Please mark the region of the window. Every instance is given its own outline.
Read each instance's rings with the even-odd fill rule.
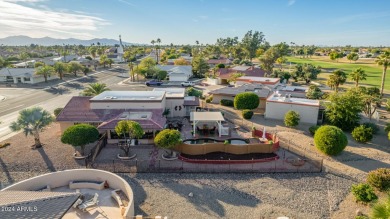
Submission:
[[[6,81],[9,82],[13,82],[13,77],[11,76],[6,76]]]
[[[31,81],[31,78],[29,77],[24,77],[24,81]]]
[[[152,130],[149,130],[145,131],[144,135],[143,135],[142,139],[153,139],[153,131]]]

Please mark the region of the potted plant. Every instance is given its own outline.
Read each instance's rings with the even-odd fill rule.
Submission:
[[[230,141],[226,140],[224,141],[224,145],[226,145],[230,143],[228,142]]]
[[[181,137],[181,133],[179,131],[175,130],[165,129],[157,134],[154,140],[155,145],[158,147],[166,150],[166,154],[162,154],[162,158],[165,160],[174,160],[178,158],[176,153],[173,149],[181,143],[182,143]]]
[[[256,131],[256,127],[252,126],[252,137],[256,137],[256,133],[255,133]]]

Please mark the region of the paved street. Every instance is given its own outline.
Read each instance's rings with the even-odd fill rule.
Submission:
[[[116,65],[109,69],[100,70],[85,77],[80,77],[69,82],[63,82],[55,86],[49,87],[43,89],[31,88],[0,88],[0,96],[5,96],[4,100],[0,101],[0,141],[8,138],[15,134],[11,132],[8,128],[12,121],[15,121],[20,110],[34,106],[40,106],[52,113],[55,108],[62,107],[69,101],[71,97],[77,95],[90,83],[97,82],[106,84],[112,90],[149,90],[151,89],[142,84],[118,84],[128,77],[128,67],[124,64],[122,65]]]

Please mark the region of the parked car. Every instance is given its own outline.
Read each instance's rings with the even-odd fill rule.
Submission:
[[[145,85],[150,86],[154,86],[155,85],[159,86],[163,84],[163,83],[164,82],[160,81],[154,79],[152,80],[147,81],[146,80]]]
[[[195,85],[195,83],[190,81],[185,81],[187,82],[182,82],[181,85],[183,87],[191,87]]]

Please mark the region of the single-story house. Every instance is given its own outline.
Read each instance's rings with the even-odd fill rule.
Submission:
[[[199,106],[199,100],[188,101],[184,96],[184,89],[180,88],[173,91],[169,89],[158,88],[152,91],[106,91],[94,97],[88,97],[78,96],[72,97],[61,112],[57,117],[62,133],[70,126],[80,123],[87,123],[96,126],[100,133],[107,133],[109,143],[116,143],[122,136],[117,135],[115,128],[118,122],[124,120],[130,120],[138,122],[145,132],[144,136],[140,139],[140,143],[147,144],[152,143],[155,133],[165,128],[166,123],[166,119],[163,115],[164,110],[168,108],[171,113],[167,116],[184,117],[187,113],[187,108],[190,110],[197,103]]]
[[[46,81],[42,75],[36,75],[35,72],[36,68],[4,68],[0,70],[0,82],[4,82],[17,84],[18,83],[33,84]],[[52,75],[47,78],[49,80],[58,79],[57,75]]]
[[[322,110],[320,114],[320,104],[319,100],[314,100],[302,98],[293,98],[287,94],[283,96],[280,94],[275,93],[267,98],[266,103],[265,118],[268,119],[284,120],[285,115],[288,111],[292,110],[297,112],[300,116],[300,122],[310,124],[317,124],[322,118]]]
[[[23,62],[22,62],[15,64],[12,65],[16,68],[34,68],[34,66],[36,62],[36,60],[31,60]]]
[[[265,109],[266,103],[266,101],[269,95],[272,94],[272,90],[270,87],[259,84],[244,84],[234,87],[225,87],[211,91],[208,93],[213,95],[213,98],[212,103],[219,103],[223,99],[231,100],[233,101],[236,95],[240,93],[247,92],[253,92],[259,96],[260,103],[258,107],[260,109]]]
[[[241,73],[245,75],[245,76],[260,77],[264,77],[267,72],[266,72],[262,69],[258,67],[250,66],[236,66],[232,68],[222,68],[217,70],[216,75],[217,79],[212,79],[208,78],[206,83],[213,84],[228,84],[228,79],[235,73]]]
[[[290,97],[302,98],[306,98],[306,94],[308,90],[308,87],[296,86],[292,86],[280,84],[278,84],[275,88],[279,94],[281,94],[283,97],[285,94],[289,94],[292,96]]]
[[[96,71],[96,68],[99,64],[100,63],[96,60],[90,60],[83,57],[79,57],[73,62],[77,62],[82,65],[86,67],[91,68],[93,67]]]
[[[184,65],[180,66],[172,65],[158,65],[156,66],[160,69],[168,72],[169,81],[179,82],[188,81],[191,76],[192,78],[192,66],[190,65]]]
[[[166,104],[165,108],[171,110],[167,117],[179,117],[190,116],[190,112],[194,111],[197,109],[195,108],[199,106],[199,98],[197,97],[190,96],[186,96],[185,92],[185,88],[162,88],[158,87],[160,88],[154,88],[153,91],[164,91],[166,94]]]
[[[251,84],[259,84],[266,85],[273,88],[277,86],[280,82],[280,78],[270,78],[266,77],[250,76],[243,76],[236,79],[236,85],[246,84],[250,83]]]
[[[218,65],[219,64],[224,64],[225,66],[227,65],[231,65],[232,63],[233,62],[229,59],[226,58],[222,59],[211,59],[207,60],[208,65],[212,68]]]
[[[55,62],[68,62],[76,60],[79,57],[75,55],[65,55],[67,56],[62,56],[55,58],[51,59]]]

